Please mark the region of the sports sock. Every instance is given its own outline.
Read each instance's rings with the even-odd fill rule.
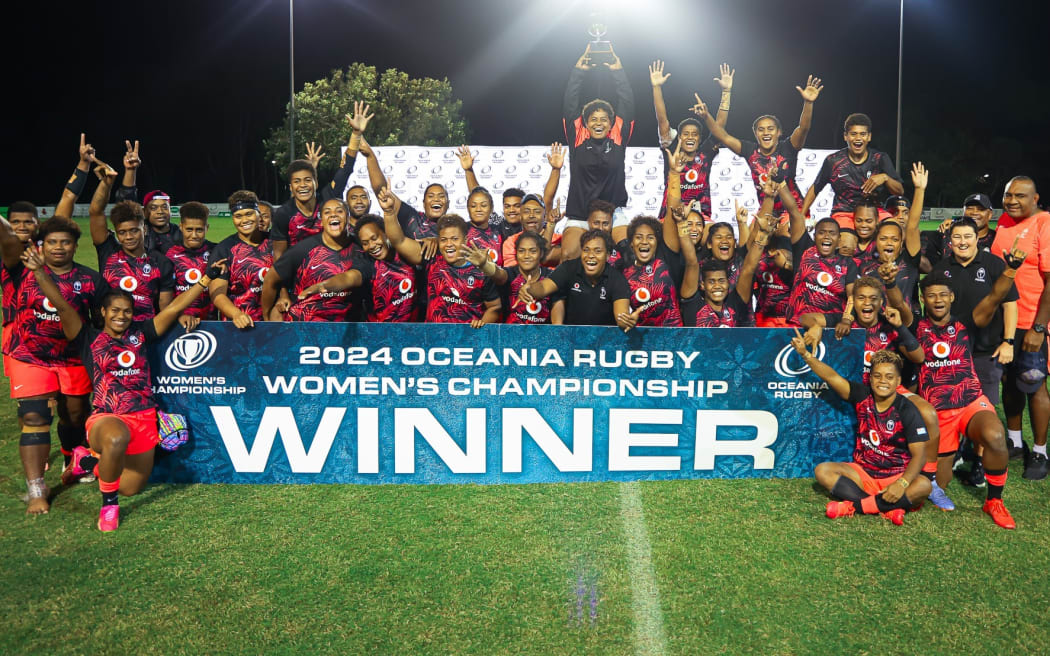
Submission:
[[[1047,448],[1046,444],[1040,445],[1034,444],[1032,448],[1032,452],[1047,456]]]
[[[913,506],[906,494],[902,494],[900,498],[895,502],[889,502],[884,499],[881,493],[874,498],[879,512],[888,512],[888,511],[900,508],[907,510]]]
[[[84,443],[86,434],[83,426],[77,426],[66,424],[59,422],[56,430],[60,443],[62,453],[67,467],[72,459],[73,450]]]
[[[996,499],[1001,499],[1007,478],[1007,468],[993,470],[989,469],[985,469],[985,476],[987,483],[987,497],[989,500]]]
[[[81,458],[80,463],[81,468],[88,472],[93,472],[97,478],[98,473],[95,470],[99,462],[98,457],[92,454]]]
[[[831,494],[842,500],[858,501],[864,498],[866,494],[861,487],[857,485],[854,481],[844,476],[840,476],[831,490]]]
[[[1009,441],[1013,447],[1021,447],[1023,443],[1022,438],[1022,430],[1012,430],[1008,429],[1007,432]]]
[[[109,482],[99,479],[99,488],[102,495],[102,505],[118,505],[119,478],[115,481]]]

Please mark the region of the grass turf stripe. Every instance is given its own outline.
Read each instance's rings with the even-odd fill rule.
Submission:
[[[621,515],[627,540],[627,558],[631,582],[632,608],[634,619],[634,641],[636,654],[666,654],[666,642],[663,617],[653,563],[650,543],[642,506],[639,482],[629,482],[620,485]]]

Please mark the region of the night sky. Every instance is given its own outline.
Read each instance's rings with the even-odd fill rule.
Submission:
[[[493,145],[543,144],[560,138],[560,103],[569,71],[587,43],[588,15],[598,7],[605,10],[611,40],[634,86],[639,116],[633,146],[656,145],[647,63],[660,57],[672,75],[664,89],[673,122],[683,117],[695,90],[709,103],[718,104],[718,87],[713,81],[719,62],[728,61],[737,71],[728,129],[746,137],[757,114],[776,113],[790,132],[802,105],[795,88],[810,72],[824,78],[825,89],[816,106],[808,147],[839,148],[842,119],[853,110],[866,112],[874,119],[874,146],[891,154],[895,151],[898,3],[894,0],[857,0],[588,2],[567,0],[460,2],[365,2],[358,0],[297,0],[295,8],[295,76],[297,88],[353,61],[401,69],[414,76],[448,77],[469,121],[473,143]],[[288,1],[254,0],[186,2],[110,2],[103,13],[97,3],[34,3],[4,12],[9,57],[6,71],[8,119],[0,205],[23,199],[53,205],[75,162],[79,132],[85,131],[102,159],[118,166],[125,138],[142,140],[140,189],[165,188],[178,204],[189,200],[220,201],[242,183],[271,197],[275,180],[260,141],[282,121],[289,93]],[[983,0],[909,0],[905,2],[903,160],[952,161],[952,171],[934,170],[930,193],[936,198],[939,177],[972,176],[987,168],[994,181],[973,190],[999,194],[1006,176],[1026,172],[1047,188],[1050,182],[1045,124],[1050,111],[1050,77],[1046,44],[1050,2],[990,2]]]

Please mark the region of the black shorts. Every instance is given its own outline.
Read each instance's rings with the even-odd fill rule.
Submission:
[[[1004,373],[1004,366],[999,363],[998,356],[986,355],[975,355],[973,359],[975,371],[980,382],[984,394],[993,405],[998,405],[1000,401],[1000,387]]]

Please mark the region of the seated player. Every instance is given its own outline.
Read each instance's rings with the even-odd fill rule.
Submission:
[[[952,468],[960,436],[967,437],[983,450],[982,462],[987,483],[987,500],[982,508],[1001,527],[1011,529],[1016,525],[1003,504],[1002,495],[1007,476],[1008,454],[1003,427],[990,401],[984,395],[973,366],[972,339],[978,328],[987,325],[1013,285],[1013,278],[1027,255],[1016,247],[1016,240],[1010,253],[1004,253],[1006,268],[996,281],[990,293],[980,301],[968,317],[957,317],[950,314],[954,297],[949,280],[942,274],[930,274],[920,283],[926,315],[917,322],[914,332],[924,352],[925,360],[919,371],[919,393],[938,410],[940,436],[936,463],[928,462],[924,471],[937,470],[930,500],[944,510],[954,510],[954,505],[944,492],[952,477]]]
[[[846,298],[851,295],[853,283],[857,276],[856,265],[852,258],[841,255],[837,251],[840,234],[839,224],[835,220],[828,218],[817,221],[812,238],[807,232],[804,218],[800,212],[792,212],[790,216],[790,235],[794,268],[793,285],[788,304],[788,320],[790,325],[798,325],[802,313],[841,313],[845,307]]]
[[[445,215],[439,219],[436,226],[439,255],[427,265],[427,300],[426,321],[433,323],[468,323],[475,329],[489,323],[500,323],[501,302],[498,291],[491,280],[466,258],[467,223],[457,215]],[[383,187],[377,195],[379,203],[384,211],[384,226],[391,245],[405,261],[414,266],[421,265],[424,261],[422,245],[406,237],[398,221],[397,210],[400,204],[396,197]]]
[[[3,259],[5,268],[14,281],[17,290],[13,305],[13,328],[5,369],[11,385],[11,397],[17,401],[21,433],[19,448],[28,487],[27,514],[41,514],[49,511],[48,488],[43,480],[50,449],[50,433],[54,407],[59,419],[57,430],[63,455],[70,460],[76,448],[86,443],[85,422],[89,413],[90,381],[77,350],[70,345],[63,333],[55,307],[42,292],[32,272],[22,264],[22,256],[4,240]],[[42,223],[36,235],[41,244],[42,274],[49,277],[69,306],[85,321],[96,315],[94,310],[108,287],[97,272],[75,263],[74,256],[81,233],[77,224],[66,218],[54,217]],[[67,484],[80,477],[73,474],[67,460],[62,479]],[[26,247],[36,250],[32,242]]]
[[[261,294],[262,316],[277,320],[281,315],[273,316],[272,311],[280,289],[292,283],[295,299],[284,315],[285,321],[326,321],[347,322],[361,316],[361,308],[353,306],[355,299],[348,290],[370,285],[374,272],[373,264],[357,250],[355,242],[348,236],[347,229],[349,212],[344,202],[336,197],[324,202],[321,209],[322,233],[306,238],[290,248],[274,264],[265,275]],[[302,294],[306,289],[343,273],[348,275],[347,286],[339,291],[328,290],[319,294]]]
[[[565,299],[565,325],[617,325],[627,332],[636,324],[639,311],[631,312],[629,299],[630,293],[627,281],[623,274],[615,268],[608,266],[608,259],[613,247],[612,238],[604,231],[591,229],[584,233],[580,239],[581,257],[564,261],[547,277],[521,287],[516,297],[521,303],[530,304],[559,293]]]
[[[208,265],[209,258],[216,244],[207,240],[209,211],[207,206],[198,202],[192,201],[180,206],[180,226],[181,242],[169,248],[165,254],[173,267],[175,279],[175,297],[188,291],[203,277]],[[210,320],[215,318],[215,309],[207,292],[199,295],[195,301],[187,308],[179,318],[179,323],[188,330],[195,329],[201,320]]]
[[[515,256],[516,266],[498,267],[492,261],[485,262],[486,255],[483,250],[467,245],[467,258],[498,286],[506,290],[506,297],[512,299],[506,322],[513,324],[562,324],[564,317],[564,301],[560,298],[549,296],[531,303],[523,303],[518,296],[521,288],[550,276],[551,270],[541,266],[549,247],[544,237],[533,231],[526,230],[518,235],[515,243],[517,250]],[[527,216],[528,206],[523,204],[522,217]]]
[[[75,472],[95,469],[103,499],[98,524],[100,531],[114,531],[119,525],[118,493],[126,496],[136,494],[144,487],[152,471],[155,445],[159,442],[157,408],[150,386],[150,370],[145,343],[157,339],[176,323],[179,316],[207,287],[210,280],[206,274],[196,285],[150,319],[140,322],[133,320],[135,302],[127,292],[112,289],[102,297],[100,306],[103,329],[99,330],[84,321],[81,313],[69,303],[52,276],[46,272],[43,258],[36,248],[28,248],[22,257],[25,267],[33,273],[34,280],[59,317],[64,336],[79,353],[91,380],[93,414],[87,419],[86,427],[91,450],[76,448],[72,464]]]
[[[357,237],[363,251],[372,261],[374,273],[370,281],[371,293],[365,295],[367,310],[366,320],[370,322],[388,323],[395,322],[414,322],[419,320],[419,306],[416,302],[416,267],[406,262],[390,245],[385,233],[382,219],[374,215],[366,215],[357,221]],[[308,287],[298,294],[303,299],[314,294],[336,293],[352,288],[357,280],[363,277],[361,272],[351,269]]]
[[[224,260],[228,263],[221,275],[210,281],[209,294],[222,319],[232,321],[237,328],[244,329],[254,326],[254,322],[263,320],[261,297],[263,281],[273,263],[272,242],[259,229],[258,199],[254,192],[239,189],[230,196],[229,205],[236,233],[220,242],[212,251],[211,260]],[[284,305],[290,304],[285,291]]]
[[[100,181],[89,206],[90,233],[97,252],[100,272],[110,287],[128,292],[135,301],[135,321],[143,321],[170,304],[174,296],[174,277],[171,262],[160,252],[154,249],[147,249],[145,241],[145,224],[142,206],[130,200],[118,202],[109,213],[113,232],[106,227],[105,210],[116,171],[102,163],[95,169]]]
[[[852,462],[824,462],[817,465],[815,475],[817,482],[842,501],[830,501],[825,508],[826,516],[833,519],[861,514],[880,514],[898,526],[903,524],[905,512],[916,508],[929,494],[931,485],[928,479],[920,475],[926,456],[927,429],[920,414],[912,403],[897,393],[901,380],[902,361],[898,355],[888,350],[877,351],[872,355],[871,368],[867,384],[848,381],[819,359],[807,350],[806,340],[797,331],[791,343],[804,362],[840,397],[855,406],[858,424]]]

